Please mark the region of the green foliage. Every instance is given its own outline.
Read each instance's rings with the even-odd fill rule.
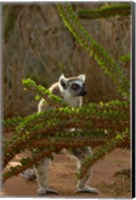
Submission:
[[[6,119],[6,121],[3,121],[3,123],[4,129],[12,131],[11,130],[13,131],[16,127],[19,123],[20,124],[23,119],[23,117],[18,116],[20,117],[10,118]]]
[[[34,165],[45,156],[52,158],[52,153],[58,153],[61,149],[66,148],[101,145],[100,147],[93,157],[88,157],[82,167],[79,176],[81,178],[93,163],[115,148],[119,146],[121,147],[129,144],[129,103],[128,99],[129,95],[129,82],[125,76],[120,66],[115,61],[89,34],[79,21],[70,4],[57,4],[58,10],[65,24],[79,43],[98,63],[103,69],[112,79],[117,86],[119,91],[127,99],[122,101],[118,100],[114,100],[109,102],[91,103],[82,107],[76,108],[70,108],[65,105],[62,99],[50,93],[50,91],[41,85],[39,85],[34,81],[30,79],[23,79],[24,90],[28,90],[34,92],[36,100],[43,98],[47,104],[49,109],[40,113],[34,113],[25,117],[19,117],[8,119],[4,121],[3,120],[4,128],[5,133],[10,130],[14,131],[13,136],[9,139],[3,141],[3,152],[4,150],[3,165],[4,168],[3,173],[3,181],[17,174]],[[22,152],[27,149],[31,152],[31,156],[22,158],[19,165],[15,167],[7,167],[8,163],[13,159],[15,155]],[[73,132],[69,130],[74,129]]]
[[[131,63],[130,62],[130,60],[131,56],[130,53],[127,54],[120,57],[120,61],[124,63],[127,62]]]
[[[78,176],[78,178],[82,178],[87,171],[90,166],[99,159],[103,157],[105,155],[110,152],[116,147],[120,146],[126,142],[126,140],[127,142],[129,137],[129,133],[128,129],[124,130],[121,134],[119,133],[108,141],[104,146],[100,147],[94,155],[87,158],[84,162],[81,169],[79,174],[77,174]]]
[[[103,6],[97,9],[83,9],[78,11],[78,15],[80,18],[87,19],[91,19],[106,18],[117,15],[120,16],[126,16],[130,15],[131,11],[131,5],[130,3],[126,3],[124,4],[119,4],[109,5]]]
[[[96,42],[86,30],[79,21],[78,17],[77,16],[74,12],[71,5],[69,4],[57,4],[57,6],[59,13],[63,20],[66,26],[76,39],[81,46],[89,53],[89,55],[93,57],[104,71],[106,73],[110,76],[113,81],[117,86],[118,90],[125,98],[129,98],[129,90],[130,84],[129,86],[129,81],[123,72],[123,70],[122,69],[108,53],[105,49]]]
[[[58,105],[53,109],[49,109],[43,112],[39,113],[35,113],[22,118],[20,117],[8,119],[4,121],[5,132],[10,129],[14,129],[14,135],[9,139],[3,141],[4,157],[4,165],[5,169],[3,173],[4,180],[12,176],[17,174],[31,166],[36,163],[46,155],[47,156],[51,157],[53,152],[57,152],[64,148],[79,147],[92,145],[103,145],[106,143],[108,144],[108,148],[102,147],[101,153],[96,157],[97,159],[101,157],[106,154],[109,149],[115,148],[118,144],[114,143],[114,146],[110,146],[111,138],[115,137],[116,140],[122,141],[122,134],[129,126],[129,105],[128,101],[122,101],[116,100],[106,103],[102,102],[98,103],[91,103],[82,107],[74,108],[70,108],[63,105],[61,100],[58,103],[58,99],[53,97],[53,102],[52,97],[47,89],[43,87],[39,87],[34,81],[28,79],[23,81],[26,88],[36,92],[42,96],[46,97],[47,93],[49,95],[48,100],[50,97],[50,101],[48,102],[49,106],[53,104]],[[13,159],[15,155],[25,150],[26,149],[31,150],[32,157],[27,157],[20,160],[20,165],[7,170],[6,167],[9,161]],[[75,131],[68,131],[73,128],[75,128]],[[85,169],[86,171],[89,165],[85,165],[86,167]],[[126,138],[129,140],[129,137]]]
[[[47,99],[48,103],[50,103],[50,105],[54,105],[55,107],[55,104],[61,102],[62,100],[62,99],[55,95],[54,95],[47,89],[41,85],[39,85],[33,80],[29,78],[27,79],[23,79],[22,82],[24,86],[24,90],[26,91],[29,90],[37,94],[36,95],[35,97],[37,101],[38,100],[41,98]]]

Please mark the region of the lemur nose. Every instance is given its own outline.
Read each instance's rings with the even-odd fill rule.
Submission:
[[[85,89],[83,92],[83,96],[84,96],[88,93],[87,92]]]
[[[81,90],[79,94],[79,96],[85,96],[87,93],[87,91],[85,90]]]

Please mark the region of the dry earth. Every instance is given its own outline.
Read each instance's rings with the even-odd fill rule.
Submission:
[[[131,198],[131,184],[130,177],[124,174],[119,174],[116,172],[121,172],[125,169],[130,169],[130,151],[127,149],[122,149],[118,148],[108,154],[102,159],[96,162],[93,166],[93,175],[90,181],[89,180],[89,185],[98,189],[100,193],[96,195],[90,194],[75,194],[74,192],[76,188],[76,163],[74,159],[69,156],[65,151],[61,153],[56,155],[54,160],[52,162],[49,170],[50,180],[50,186],[59,192],[59,196],[56,196],[49,193],[48,197],[56,197],[89,198]],[[3,184],[3,188],[1,194],[2,196],[11,197],[32,197],[36,196],[36,191],[37,185],[36,181],[28,181],[19,175],[13,177],[9,179]],[[12,161],[11,165],[15,165],[18,161],[18,157]]]

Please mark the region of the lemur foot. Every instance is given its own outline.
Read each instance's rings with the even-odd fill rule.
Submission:
[[[21,173],[20,174],[20,175],[28,180],[32,181],[36,179],[36,176],[33,170],[34,169],[28,169],[26,170]]]
[[[58,195],[58,192],[50,188],[41,188],[37,190],[37,195],[39,196],[43,196],[50,193],[50,194],[54,194]]]
[[[74,192],[79,193],[86,193],[99,194],[99,191],[96,189],[88,186],[84,186],[86,187],[79,188]]]

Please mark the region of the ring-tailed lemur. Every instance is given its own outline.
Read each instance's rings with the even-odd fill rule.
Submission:
[[[84,85],[85,79],[85,75],[80,75],[76,77],[72,77],[68,78],[64,77],[64,75],[61,75],[58,82],[53,84],[50,88],[49,87],[50,92],[62,98],[67,105],[71,107],[75,107],[82,106],[82,97],[86,95],[86,90]],[[48,181],[48,170],[50,159],[46,157],[41,161],[40,161],[38,165],[34,167],[34,170],[30,169],[24,171],[23,176],[24,176],[28,179],[32,179],[36,176],[37,181],[39,187],[36,194],[40,196],[45,195],[49,192],[57,193],[57,192],[49,188]],[[87,172],[84,177],[79,180],[78,180],[76,193],[77,192],[78,192],[98,193],[97,189],[93,188],[90,187],[86,185],[91,175],[91,167]],[[78,171],[82,165],[82,164],[87,156],[92,155],[92,152],[90,147],[84,147],[80,148],[72,148],[72,153],[78,160]],[[47,104],[44,103],[45,99],[41,99],[38,106],[38,112],[40,112],[47,109]]]

